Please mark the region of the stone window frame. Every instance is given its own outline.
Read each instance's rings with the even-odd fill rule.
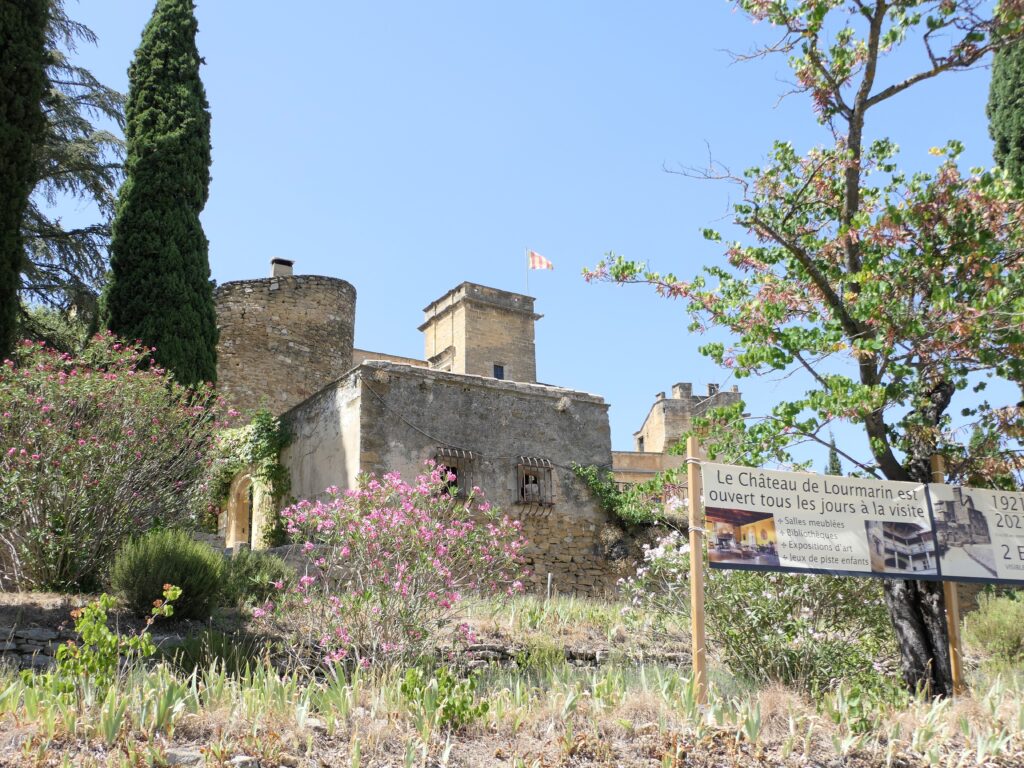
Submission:
[[[516,504],[546,506],[553,506],[555,502],[554,487],[553,465],[550,460],[534,457],[520,456],[516,468]],[[528,488],[527,478],[531,476],[535,478],[537,489]]]
[[[435,452],[434,459],[438,466],[445,468],[456,475],[455,488],[455,493],[451,493],[452,486],[448,486],[450,495],[456,498],[467,498],[474,485],[473,481],[475,458],[472,451],[455,448],[443,447],[438,447]]]

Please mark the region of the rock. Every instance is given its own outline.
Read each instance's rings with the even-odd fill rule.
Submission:
[[[315,733],[320,734],[325,734],[327,731],[326,723],[321,719],[314,717],[307,717],[306,722],[306,727]]]
[[[183,748],[170,748],[165,751],[164,758],[167,766],[186,765],[197,765],[201,763],[203,758],[201,753],[197,749]]]
[[[0,641],[0,652],[5,652],[14,651],[18,649],[17,644],[9,641]]]
[[[469,654],[475,661],[483,662],[504,660],[508,658],[507,654],[500,651],[481,650],[479,651],[470,651]]]
[[[294,755],[288,753],[284,753],[279,756],[278,761],[279,765],[285,768],[297,768],[300,763],[300,758]]]
[[[19,629],[14,633],[16,637],[22,640],[44,642],[56,639],[59,634],[55,631],[50,629],[39,627],[25,629]]]
[[[238,755],[228,760],[228,765],[237,768],[259,768],[260,764],[257,758],[245,755]]]

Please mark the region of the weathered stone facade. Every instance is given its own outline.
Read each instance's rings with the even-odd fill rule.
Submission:
[[[245,413],[263,406],[278,414],[299,403],[345,373],[352,365],[356,289],[346,281],[330,277],[279,275],[265,279],[230,282],[218,287],[215,294],[219,329],[218,356],[218,387],[232,406]]]
[[[613,451],[612,458],[612,468],[614,481],[620,485],[633,485],[644,482],[653,478],[659,473],[669,469],[678,469],[684,465],[686,457],[682,455],[677,455],[662,453]]]
[[[534,313],[534,299],[528,296],[465,282],[424,308],[424,322],[418,329],[424,333],[425,358],[431,367],[452,372],[526,382],[536,382],[536,362],[534,322],[542,316]]]
[[[329,483],[351,488],[359,471],[397,471],[407,478],[421,471],[427,459],[458,464],[459,484],[481,487],[489,500],[508,514],[522,520],[529,546],[525,554],[536,586],[545,585],[550,572],[554,588],[563,592],[602,592],[613,587],[617,574],[610,561],[625,557],[622,532],[572,470],[572,463],[610,467],[611,457],[607,404],[599,397],[562,388],[437,371],[382,361],[367,361],[331,386],[283,415],[294,436],[281,461],[289,468],[296,497],[316,498]],[[539,485],[538,497],[527,496],[522,484],[524,473],[533,473]]]
[[[694,418],[702,415],[710,409],[734,404],[742,400],[738,388],[734,386],[731,391],[722,391],[717,384],[708,384],[706,395],[693,395],[691,383],[678,383],[672,386],[672,398],[666,398],[663,392],[658,394],[641,428],[633,435],[636,452],[664,453],[681,439],[682,435],[690,430]]]

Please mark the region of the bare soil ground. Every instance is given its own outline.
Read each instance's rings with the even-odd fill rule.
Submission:
[[[57,630],[74,628],[71,611],[96,600],[97,595],[74,595],[40,592],[0,592],[0,628],[18,628],[41,627]],[[205,622],[177,619],[173,617],[161,618],[153,630],[155,634],[186,634],[200,630],[211,625]],[[146,620],[125,609],[116,609],[109,614],[111,625],[123,632],[133,632],[144,628]],[[217,628],[228,631],[241,627],[245,618],[234,610],[220,610],[214,623]]]

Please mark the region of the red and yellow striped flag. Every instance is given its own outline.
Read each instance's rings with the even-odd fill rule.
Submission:
[[[553,270],[554,267],[551,261],[533,250],[527,250],[528,260],[528,268],[535,270]]]

